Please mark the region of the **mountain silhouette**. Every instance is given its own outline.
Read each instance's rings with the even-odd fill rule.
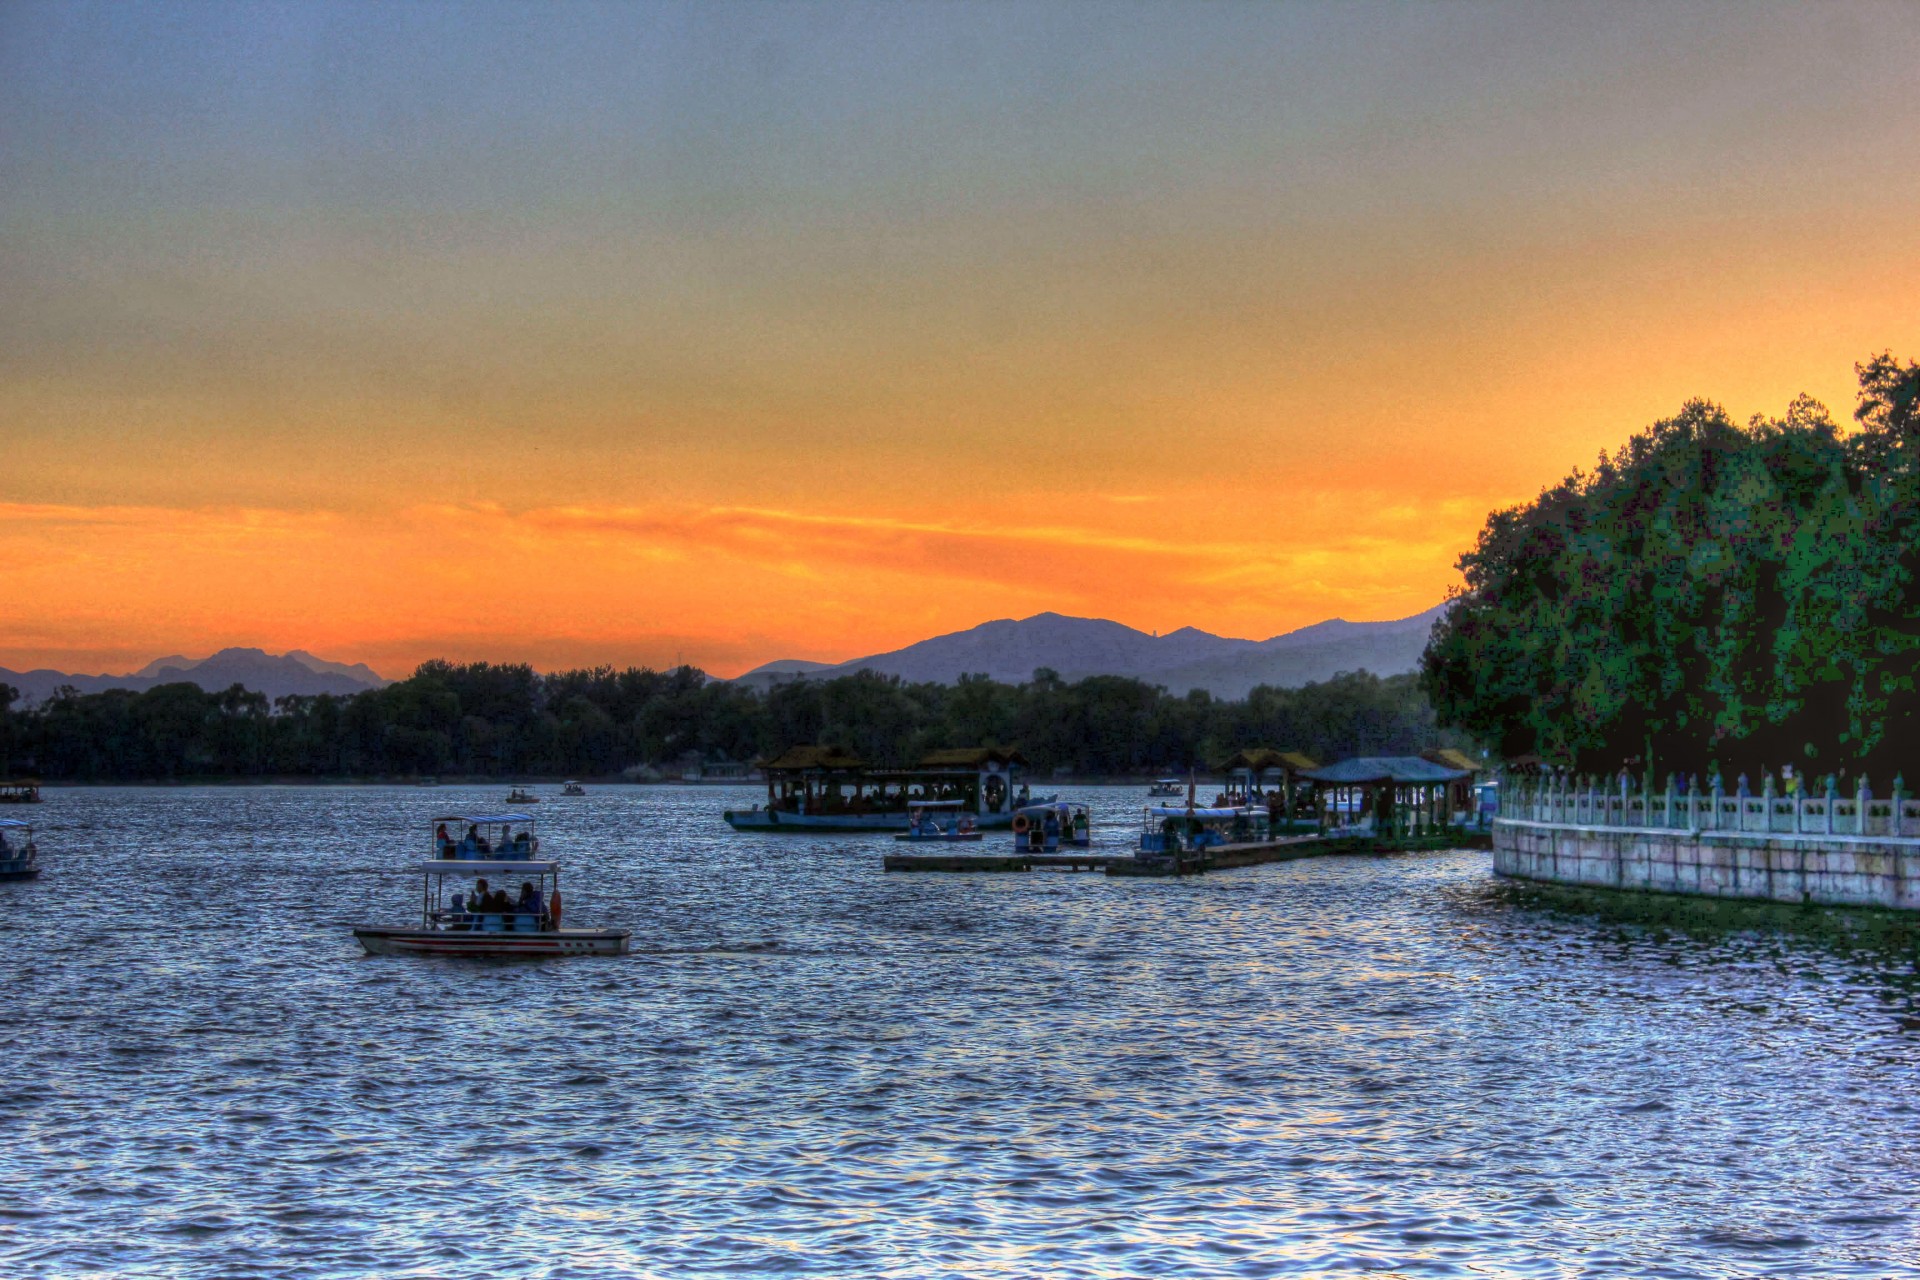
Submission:
[[[738,681],[760,688],[792,680],[830,678],[866,669],[915,682],[953,683],[963,674],[982,673],[1009,684],[1028,681],[1037,669],[1048,668],[1070,681],[1101,674],[1136,677],[1179,694],[1198,688],[1226,698],[1240,698],[1259,684],[1290,688],[1360,669],[1384,676],[1414,671],[1435,622],[1446,607],[1442,605],[1408,618],[1381,622],[1325,621],[1262,641],[1220,637],[1188,626],[1158,637],[1109,620],[1068,617],[1050,612],[1019,620],[1003,619],[922,641],[897,650],[831,665],[785,660],[766,664],[740,676]]]
[[[169,683],[192,683],[207,691],[225,690],[237,684],[271,698],[293,695],[333,694],[347,696],[389,683],[364,664],[340,664],[298,650],[275,657],[258,648],[226,648],[202,660],[173,655],[156,660],[128,675],[83,675],[44,669],[20,672],[0,668],[0,682],[17,688],[27,704],[41,702],[65,686],[84,694],[112,689],[141,691]]]

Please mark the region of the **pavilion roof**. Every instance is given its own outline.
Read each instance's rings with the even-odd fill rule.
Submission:
[[[803,745],[789,747],[774,757],[756,762],[762,769],[791,771],[810,770],[852,770],[865,768],[865,761],[842,747],[826,745]]]
[[[923,754],[918,763],[922,768],[955,767],[981,768],[989,764],[1015,764],[1026,766],[1028,761],[1015,748],[973,747],[937,749]]]
[[[1301,773],[1317,768],[1319,763],[1306,754],[1295,751],[1283,751],[1264,747],[1244,749],[1236,753],[1219,766],[1220,771],[1230,771],[1250,769],[1258,774],[1271,770],[1282,770]]]
[[[1482,771],[1486,767],[1484,763],[1476,760],[1456,748],[1435,748],[1421,753],[1421,758],[1444,767],[1476,772]]]
[[[1336,785],[1440,783],[1458,781],[1468,777],[1471,771],[1449,768],[1415,756],[1393,756],[1389,757],[1362,757],[1341,761],[1325,767],[1304,772],[1303,776],[1313,781]]]

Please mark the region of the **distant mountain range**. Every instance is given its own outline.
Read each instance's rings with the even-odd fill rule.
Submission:
[[[1255,686],[1295,687],[1361,669],[1384,677],[1414,671],[1444,604],[1408,618],[1381,622],[1326,621],[1262,641],[1224,638],[1189,627],[1157,637],[1111,621],[1044,613],[1020,620],[997,620],[963,631],[928,639],[895,651],[832,665],[791,659],[767,663],[737,679],[759,689],[791,680],[829,678],[867,669],[916,682],[954,683],[962,674],[981,673],[1012,684],[1029,680],[1037,669],[1050,668],[1069,681],[1095,675],[1129,676],[1162,686],[1179,695],[1197,687],[1224,698],[1242,698]]]
[[[199,661],[178,655],[161,658],[128,675],[82,675],[43,669],[21,672],[0,668],[0,682],[16,687],[27,704],[41,702],[65,685],[85,694],[112,689],[144,690],[168,683],[192,683],[207,691],[222,691],[236,684],[272,698],[326,693],[345,696],[389,683],[364,664],[345,664],[324,660],[299,649],[276,657],[256,648],[227,648]]]

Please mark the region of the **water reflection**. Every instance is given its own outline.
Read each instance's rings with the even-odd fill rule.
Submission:
[[[433,810],[497,802],[496,788],[62,790],[43,808],[46,878],[2,888],[14,983],[0,1029],[11,1085],[0,1097],[0,1267],[6,1274],[345,1275],[682,1274],[1256,1276],[1374,1271],[1390,1275],[1886,1275],[1912,1269],[1917,1067],[1913,950],[1746,921],[1686,927],[1494,883],[1484,853],[1300,862],[1171,882],[1040,873],[997,877],[883,875],[878,839],[739,837],[716,818],[744,789],[607,789],[541,806],[544,847],[563,861],[569,920],[634,927],[636,956],[534,964],[360,957],[347,928],[417,911],[417,883],[400,868],[421,854]],[[1101,794],[1100,841],[1124,846],[1139,793]]]

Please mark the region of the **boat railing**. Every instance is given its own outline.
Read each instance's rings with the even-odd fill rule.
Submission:
[[[444,910],[430,913],[433,923],[443,930],[465,932],[539,932],[545,930],[545,912],[479,912]]]

